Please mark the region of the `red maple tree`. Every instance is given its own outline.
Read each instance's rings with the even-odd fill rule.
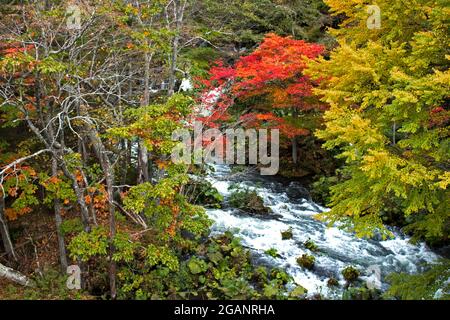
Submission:
[[[232,66],[225,66],[222,62],[218,62],[209,70],[209,79],[199,79],[199,87],[203,88],[200,101],[199,114],[196,120],[202,121],[205,125],[216,127],[230,119],[229,113],[236,104],[248,106],[244,115],[239,118],[244,126],[256,128],[263,127],[278,128],[285,137],[293,138],[303,135],[308,135],[309,131],[296,125],[291,119],[296,117],[300,111],[316,110],[324,108],[323,104],[313,97],[312,91],[317,82],[304,75],[308,60],[316,58],[324,52],[324,46],[317,44],[308,43],[302,40],[296,40],[290,37],[283,37],[273,34],[268,34],[258,48],[250,55],[242,57]]]

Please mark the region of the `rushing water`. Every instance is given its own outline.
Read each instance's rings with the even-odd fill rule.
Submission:
[[[413,273],[420,272],[424,262],[434,262],[438,257],[423,244],[417,245],[410,244],[407,237],[395,231],[395,238],[386,241],[361,239],[337,228],[328,228],[325,224],[314,219],[314,215],[327,210],[311,201],[306,190],[296,182],[286,182],[249,173],[233,175],[229,166],[217,165],[207,178],[226,199],[230,195],[229,186],[236,183],[254,190],[263,198],[266,205],[272,209],[273,213],[270,217],[257,217],[245,214],[231,207],[208,210],[208,215],[215,221],[213,232],[233,231],[253,253],[260,263],[285,269],[296,282],[307,289],[309,295],[319,293],[328,298],[339,298],[342,294],[342,289],[328,289],[327,282],[330,277],[337,278],[342,286],[346,283],[341,274],[342,269],[350,265],[357,267],[362,273],[361,279],[375,283],[375,274],[372,270],[381,270],[382,291],[388,286],[383,279],[390,272],[402,272]],[[314,255],[316,259],[315,268],[311,271],[305,270],[296,263],[296,259],[304,253]],[[319,252],[313,253],[306,249],[303,245],[310,238],[319,248]],[[293,232],[293,240],[282,240],[281,232],[291,228]],[[274,259],[264,252],[275,247],[281,257]]]

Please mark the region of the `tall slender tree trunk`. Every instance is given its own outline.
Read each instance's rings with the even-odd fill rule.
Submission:
[[[120,148],[121,152],[123,155],[121,160],[120,173],[120,183],[121,185],[125,185],[127,181],[127,176],[129,165],[129,159],[128,154],[129,156],[128,147],[128,141],[124,139],[121,139],[120,144]]]
[[[116,283],[116,279],[117,267],[115,261],[113,260],[113,256],[115,252],[114,240],[116,236],[115,208],[113,203],[114,199],[113,185],[114,183],[114,174],[109,163],[108,164],[104,163],[105,171],[108,196],[109,205],[110,221],[110,258],[110,267],[109,272],[110,284],[111,298],[116,300],[117,294]]]
[[[86,203],[85,196],[83,189],[78,185],[78,182],[75,176],[70,172],[64,163],[63,167],[63,171],[67,178],[68,177],[72,182],[72,187],[74,190],[77,198],[77,202],[80,208],[82,222],[84,227],[84,231],[89,233],[91,230],[90,220],[90,216],[88,207]]]
[[[179,40],[180,38],[178,34],[178,30],[177,29],[177,33],[174,37],[172,43],[172,50],[170,62],[169,79],[168,96],[170,96],[174,95],[175,91],[176,79],[176,74],[177,62],[178,52]]]
[[[143,142],[140,139],[138,149],[138,183],[150,182],[149,168],[148,151]],[[153,58],[153,54],[145,53],[145,59],[144,82],[144,92],[143,97],[141,101],[141,106],[148,106],[150,103],[150,70],[151,62]]]
[[[15,260],[17,260],[17,256],[16,254],[10,237],[9,230],[8,226],[6,222],[6,218],[4,214],[5,206],[5,201],[4,197],[0,193],[0,231],[5,250],[5,251],[9,257]]]
[[[143,141],[139,141],[138,150],[138,184],[148,182],[150,181],[149,167],[148,158],[148,151],[146,147],[144,146]]]
[[[110,257],[109,255],[110,263],[109,270],[110,288],[111,298],[115,300],[117,296],[116,281],[116,277],[117,269],[115,261],[112,259],[115,252],[114,241],[116,234],[115,208],[114,201],[114,172],[109,159],[107,155],[107,151],[99,137],[97,131],[93,128],[86,125],[85,129],[92,144],[96,155],[99,160],[105,176],[106,185],[108,197],[109,212],[110,218],[109,222],[110,226]]]
[[[393,124],[393,130],[392,128],[393,134],[393,145],[395,146],[397,143],[397,135],[396,137],[397,129],[397,124],[395,120]]]
[[[171,96],[175,93],[176,76],[179,48],[180,35],[183,24],[184,17],[184,13],[186,8],[187,2],[186,0],[174,0],[175,30],[175,35],[172,40],[172,50],[170,59],[169,82],[168,95]]]
[[[296,136],[292,138],[292,156],[293,162],[294,164],[298,164],[298,145],[297,136]],[[294,107],[292,111],[294,121],[298,119],[298,112],[297,108]]]
[[[58,244],[59,252],[59,258],[62,271],[64,274],[67,270],[68,264],[65,244],[64,237],[61,230],[62,221],[61,212],[62,207],[59,199],[54,199],[54,211],[56,228]],[[58,165],[56,159],[52,159],[52,175],[57,177],[58,173]]]

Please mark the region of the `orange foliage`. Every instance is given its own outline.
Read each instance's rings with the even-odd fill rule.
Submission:
[[[13,221],[18,219],[18,217],[29,213],[33,210],[32,209],[28,207],[17,210],[12,208],[8,208],[4,210],[5,216],[6,216],[8,220]]]

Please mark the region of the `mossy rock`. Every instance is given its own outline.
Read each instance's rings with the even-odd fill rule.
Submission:
[[[247,189],[243,190],[244,189],[237,189],[232,193],[230,197],[229,202],[232,206],[236,208],[251,214],[260,215],[267,215],[273,212],[271,209],[265,206],[263,199],[258,195],[256,191],[251,191]]]
[[[274,258],[279,258],[280,256],[277,250],[278,249],[272,248],[270,249],[266,251],[265,250],[265,254],[266,254]]]
[[[339,285],[340,285],[338,280],[332,277],[333,278],[330,278],[327,282],[327,286],[331,288],[334,287],[339,287]]]
[[[358,279],[360,275],[360,271],[356,268],[352,266],[349,266],[342,270],[342,274],[344,278],[347,282],[353,282]]]
[[[305,254],[303,255],[297,259],[297,263],[302,267],[306,269],[311,270],[314,268],[315,262],[315,257],[311,255]]]
[[[297,285],[289,294],[289,298],[294,299],[302,299],[306,298],[306,296],[308,292],[308,290],[300,285]]]
[[[212,184],[208,181],[200,179],[192,179],[186,187],[186,193],[189,197],[189,199],[192,204],[201,205],[206,207],[217,208],[221,208],[224,198]]]
[[[308,239],[304,244],[305,248],[313,252],[318,252],[319,250],[318,246],[310,239]]]
[[[293,229],[291,228],[287,229],[289,230],[283,231],[281,232],[282,238],[282,240],[291,240],[293,237]]]
[[[236,166],[232,166],[231,170],[231,174],[238,174],[245,173],[248,169],[248,167],[243,165],[234,165]]]
[[[314,300],[319,301],[324,299],[325,298],[321,295],[323,294],[317,293],[315,294],[311,297],[311,300]]]

